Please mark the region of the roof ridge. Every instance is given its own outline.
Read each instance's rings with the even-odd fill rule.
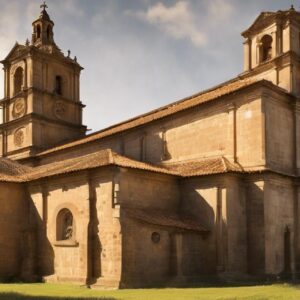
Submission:
[[[107,155],[109,164],[114,164],[115,162],[115,155],[116,153],[114,152],[109,148],[105,150]]]
[[[229,170],[224,156],[221,156],[221,160],[223,165],[226,172],[228,172],[228,170]]]

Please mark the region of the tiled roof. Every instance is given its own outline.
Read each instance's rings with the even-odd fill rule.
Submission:
[[[158,173],[182,177],[202,176],[206,175],[219,174],[230,172],[241,173],[250,173],[251,171],[244,171],[240,165],[229,162],[226,158],[220,157],[200,160],[191,162],[179,163],[172,165],[154,165],[147,163],[134,160],[120,155],[108,149],[83,156],[52,163],[36,167],[27,167],[13,161],[3,158],[0,159],[0,181],[25,182],[58,175],[70,173],[83,170],[94,169],[99,167],[113,165],[121,167],[148,171]]]
[[[209,158],[195,161],[179,163],[171,165],[164,166],[169,170],[177,173],[184,177],[201,176],[205,175],[218,174],[230,172],[235,172],[239,173],[241,172],[245,172],[242,167],[242,166],[236,163],[233,163],[224,157],[218,157],[214,158]]]
[[[31,168],[30,167],[26,167],[10,160],[6,159],[0,159],[0,177],[2,174],[3,181],[24,182],[30,181],[62,174],[70,173],[82,170],[92,169],[104,166],[113,165],[117,166],[144,170],[159,173],[173,175],[178,175],[175,171],[169,170],[162,167],[156,166],[130,159],[113,152],[109,149],[83,156],[56,162],[49,164]],[[19,171],[11,172],[15,169]],[[9,167],[7,166],[7,162],[9,162]]]
[[[31,170],[31,168],[20,164],[16,162],[6,158],[1,158],[0,161],[0,173],[11,176],[23,174],[23,173]]]
[[[267,84],[272,84],[266,80],[246,79],[241,79],[235,78],[235,79],[208,90],[202,92],[160,108],[145,114],[115,125],[106,129],[97,132],[78,140],[55,147],[40,153],[36,156],[42,156],[57,151],[80,145],[100,139],[123,131],[137,127],[173,114],[196,106],[232,93],[259,82],[263,82]]]
[[[19,182],[23,180],[19,177],[21,176],[27,172],[28,172],[32,169],[29,167],[27,167],[16,162],[5,158],[0,158],[0,181],[11,182]]]
[[[134,160],[128,158],[117,154],[109,149],[79,157],[53,163],[36,167],[26,174],[27,180],[33,180],[41,178],[48,177],[56,175],[68,173],[81,170],[92,169],[103,166],[114,165],[121,167],[125,167],[129,168],[140,169],[160,173],[170,174],[173,175],[177,175],[177,173],[173,171],[160,167],[141,162]]]
[[[207,232],[210,231],[200,224],[194,217],[190,216],[175,214],[170,212],[157,210],[142,209],[130,208],[122,208],[128,216],[141,222],[159,226],[175,228],[183,230],[189,230],[199,232]]]

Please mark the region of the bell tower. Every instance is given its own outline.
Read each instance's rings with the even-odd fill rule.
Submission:
[[[82,125],[82,110],[84,106],[80,100],[80,73],[83,68],[78,63],[76,57],[71,58],[70,52],[65,56],[54,42],[53,22],[46,11],[47,6],[44,1],[39,18],[32,23],[33,31],[31,41],[27,40],[24,45],[16,43],[5,59],[1,62],[4,67],[4,99],[0,100],[0,106],[3,116],[0,128],[0,156],[6,156],[13,159],[22,159],[36,154],[41,151],[61,143],[79,138],[85,135],[86,127]]]
[[[290,10],[273,12],[262,12],[254,22],[242,35],[245,39],[244,44],[244,71],[241,75],[242,78],[249,77],[255,77],[259,79],[264,79],[269,80],[293,94],[300,97],[300,13],[291,6]]]
[[[33,26],[32,42],[34,46],[46,45],[50,45],[54,44],[53,33],[53,28],[54,24],[51,20],[46,10],[47,6],[44,1],[44,3],[40,6],[42,9],[40,16],[37,20],[33,22],[32,26]]]

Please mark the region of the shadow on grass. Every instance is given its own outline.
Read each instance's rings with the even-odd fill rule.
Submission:
[[[0,293],[0,300],[27,300],[31,299],[35,300],[39,299],[46,300],[51,300],[55,299],[62,300],[117,300],[116,298],[106,297],[62,297],[52,296],[54,297],[46,296],[34,296],[24,295],[16,293]]]

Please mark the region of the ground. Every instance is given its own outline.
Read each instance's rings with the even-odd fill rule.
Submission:
[[[175,289],[165,288],[167,289],[148,289],[126,290],[109,290],[89,289],[82,287],[72,285],[58,284],[0,284],[0,300],[13,299],[23,300],[32,299],[88,299],[123,300],[183,300],[270,300],[293,300],[300,299],[300,286],[284,284],[262,286],[240,287],[197,288]]]

